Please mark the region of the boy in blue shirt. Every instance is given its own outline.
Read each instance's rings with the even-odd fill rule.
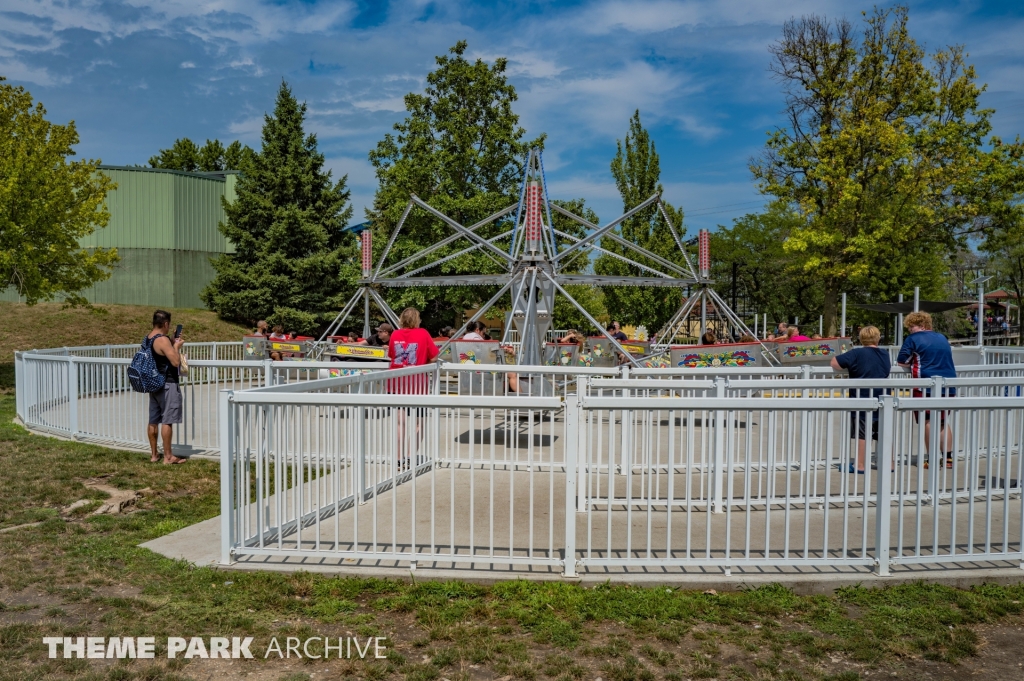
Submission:
[[[888,352],[878,348],[880,333],[878,328],[870,325],[862,328],[859,333],[860,346],[831,359],[830,365],[834,370],[846,370],[851,379],[887,379],[892,368]],[[848,472],[863,474],[865,469],[868,423],[867,412],[850,412],[851,426],[851,438],[856,439],[858,444],[856,468],[851,460]],[[849,397],[878,397],[885,392],[883,388],[850,388]],[[872,412],[871,440],[878,440],[878,410]]]
[[[955,378],[956,374],[951,348],[945,336],[932,330],[932,317],[926,312],[912,312],[905,317],[904,324],[909,332],[898,354],[897,363],[901,366],[909,368],[913,378],[927,378],[936,377]],[[946,454],[945,468],[953,468],[952,452],[953,445],[951,428],[946,424],[946,412],[940,412],[940,430],[939,445],[940,451]],[[930,446],[931,415],[930,411],[924,411],[926,446]],[[930,391],[914,389],[914,397],[929,396]],[[945,396],[956,396],[955,387],[943,390]],[[914,411],[915,422],[919,417],[919,412]],[[924,466],[928,468],[927,458]]]

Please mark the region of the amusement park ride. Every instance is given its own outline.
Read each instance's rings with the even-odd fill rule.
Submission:
[[[375,271],[372,266],[371,230],[362,230],[362,275],[360,286],[320,339],[325,341],[340,330],[348,316],[362,303],[364,318],[364,338],[369,336],[370,305],[375,304],[392,324],[398,325],[397,316],[376,289],[380,287],[451,286],[500,286],[499,290],[466,323],[470,326],[506,296],[511,296],[509,318],[501,343],[507,343],[512,327],[518,331],[521,343],[515,362],[520,365],[544,365],[545,333],[551,328],[555,297],[560,294],[586,318],[620,356],[639,367],[643,358],[624,348],[564,287],[571,285],[661,287],[679,290],[689,288],[692,292],[657,338],[656,345],[671,341],[693,312],[699,309],[701,334],[708,328],[706,314],[709,306],[725,317],[727,325],[736,327],[743,334],[751,331],[714,290],[709,276],[708,231],[702,230],[699,237],[699,271],[695,267],[658,193],[601,227],[549,201],[541,151],[532,148],[525,165],[519,201],[468,227],[463,225],[413,195],[391,235]],[[679,265],[621,237],[614,228],[649,206],[656,206],[666,223],[685,264]],[[388,264],[388,254],[413,210],[422,210],[449,226],[455,233],[396,263]],[[465,275],[429,275],[429,270],[456,257],[480,250],[495,259],[505,271],[495,274]],[[651,276],[610,276],[569,272],[567,266],[596,252],[606,254],[645,272]],[[551,213],[556,212],[586,229],[582,238],[554,228]],[[490,239],[478,234],[483,226],[504,220],[514,214],[511,228]],[[601,247],[599,243],[606,238],[647,261],[648,265]],[[425,258],[458,241],[468,242],[462,249],[430,262]],[[507,239],[509,244],[507,252],[495,244]],[[440,347],[443,354],[451,340]]]

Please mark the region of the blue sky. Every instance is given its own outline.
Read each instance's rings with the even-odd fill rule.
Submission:
[[[608,164],[633,110],[638,108],[659,149],[666,200],[685,209],[688,231],[723,223],[763,205],[747,170],[747,160],[762,148],[766,131],[781,122],[782,96],[768,72],[768,50],[787,18],[813,12],[858,20],[870,3],[798,0],[777,3],[759,0],[616,2],[431,2],[420,0],[383,1],[133,0],[0,0],[0,75],[29,88],[56,121],[75,120],[81,134],[80,155],[112,164],[142,163],[177,137],[235,139],[257,146],[262,119],[283,77],[310,107],[309,123],[336,175],[348,174],[358,222],[376,187],[366,154],[403,114],[402,95],[421,90],[434,58],[462,38],[468,41],[470,57],[506,57],[520,98],[516,109],[528,134],[549,133],[545,162],[553,198],[585,197],[605,221],[622,212]],[[995,133],[1010,139],[1024,130],[1024,4],[1012,2],[949,2],[911,2],[911,33],[931,51],[951,43],[965,44],[987,90],[983,103],[996,109]]]

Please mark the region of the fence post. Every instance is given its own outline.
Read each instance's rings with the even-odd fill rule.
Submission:
[[[25,389],[26,389],[24,376],[25,368],[24,360],[21,352],[15,352],[15,382],[16,404],[16,413],[24,425],[26,421],[25,410],[26,398]]]
[[[562,576],[568,578],[577,578],[576,565],[576,514],[577,474],[579,443],[580,399],[579,388],[576,393],[567,395],[564,404],[565,413],[564,418],[566,434],[565,468],[565,519],[563,566]]]
[[[716,410],[713,422],[714,463],[713,498],[712,513],[720,513],[724,505],[723,495],[725,460],[725,447],[727,432],[725,420],[726,412],[722,410]],[[722,399],[726,397],[726,389],[727,385],[724,376],[715,376],[715,399]]]
[[[264,383],[265,387],[274,386],[273,365],[273,361],[267,358],[264,362]]]
[[[589,384],[591,380],[591,376],[582,376],[583,382],[582,388],[578,380],[577,385],[578,402],[577,413],[577,431],[578,435],[577,444],[577,492],[576,513],[583,513],[587,511],[586,484],[586,477],[587,473],[586,466],[587,456],[583,454],[586,450],[590,435],[589,427],[583,435],[583,426],[584,420],[582,412],[582,405],[583,397],[589,395]]]
[[[69,354],[67,358],[68,360],[68,376],[69,422],[70,438],[77,439],[79,427],[78,418],[78,374],[76,362],[76,358]]]
[[[228,565],[232,563],[232,551],[234,543],[234,494],[233,490],[234,474],[234,426],[232,408],[233,391],[225,390],[219,393],[219,413],[220,469],[221,519],[221,565]]]
[[[366,458],[367,438],[367,407],[357,407],[358,414],[357,429],[358,444],[356,455],[356,487],[358,491],[357,503],[360,505],[366,503],[366,496],[367,464]],[[393,469],[392,478],[397,481],[397,470]],[[384,447],[382,451],[387,452],[388,447]]]
[[[881,412],[878,426],[879,430],[876,485],[876,503],[875,552],[877,576],[888,576],[890,572],[890,531],[891,509],[890,505],[892,469],[894,460],[893,451],[895,420],[895,397],[890,394],[879,397],[881,404]]]
[[[211,356],[211,360],[217,360],[218,356],[217,352],[218,344],[219,343],[215,342],[213,344],[212,342]]]

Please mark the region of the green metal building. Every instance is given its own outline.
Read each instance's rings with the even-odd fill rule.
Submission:
[[[139,167],[100,166],[100,170],[117,183],[117,188],[108,194],[106,203],[111,216],[108,225],[80,241],[82,247],[116,247],[121,258],[110,278],[81,292],[91,302],[186,308],[204,308],[198,294],[215,275],[210,259],[222,253],[233,252],[233,245],[218,231],[218,224],[226,219],[221,199],[234,200],[237,171],[197,173]],[[9,288],[1,298],[15,302],[19,296]]]

